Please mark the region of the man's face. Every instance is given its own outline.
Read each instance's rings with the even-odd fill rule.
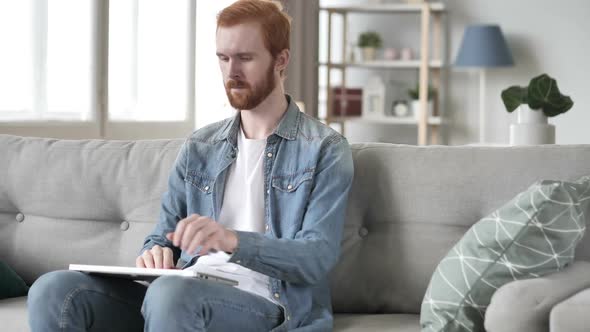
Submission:
[[[238,110],[251,110],[260,104],[274,90],[276,83],[275,62],[264,44],[261,28],[258,23],[246,23],[228,27],[218,27],[216,41],[217,53],[227,95],[231,105]]]

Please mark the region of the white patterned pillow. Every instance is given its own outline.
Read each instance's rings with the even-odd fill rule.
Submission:
[[[575,182],[555,181],[548,180],[537,182],[498,210],[474,224],[439,264],[432,277],[421,306],[421,323],[422,331],[485,331],[483,326],[485,311],[494,292],[506,283],[516,280],[536,277],[561,270],[573,261],[575,248],[585,233],[585,213],[590,203],[590,177],[586,176]]]

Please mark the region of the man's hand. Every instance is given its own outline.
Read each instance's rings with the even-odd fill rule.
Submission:
[[[155,245],[149,250],[144,251],[143,254],[136,259],[136,267],[147,268],[170,269],[174,268],[173,259],[173,254],[171,249],[167,247],[160,247],[159,245]]]
[[[223,251],[230,253],[234,252],[237,247],[238,241],[236,233],[224,227],[210,218],[194,214],[184,219],[180,220],[174,232],[168,233],[166,236],[168,240],[172,241],[174,246],[178,247],[192,254],[196,254],[195,250],[200,246],[200,255],[205,255],[212,249]]]

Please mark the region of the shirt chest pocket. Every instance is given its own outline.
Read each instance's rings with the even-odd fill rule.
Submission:
[[[191,186],[193,188],[197,189],[200,193],[205,194],[211,194],[213,187],[214,183],[214,179],[203,174],[195,171],[189,171],[187,175],[186,180]]]
[[[186,188],[187,192],[186,198],[187,208],[187,215],[190,215],[194,213],[213,218],[214,214],[213,201],[213,195],[211,195],[214,187],[215,179],[199,172],[189,171],[185,180],[187,184]]]
[[[272,180],[272,187],[280,192],[285,193],[292,193],[304,191],[309,191],[311,186],[314,172],[314,169],[306,169],[306,170],[287,175],[274,176]]]

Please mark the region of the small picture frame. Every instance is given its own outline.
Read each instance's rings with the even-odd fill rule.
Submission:
[[[369,78],[369,80],[363,89],[362,118],[377,119],[385,117],[385,85],[379,76],[374,76]]]

